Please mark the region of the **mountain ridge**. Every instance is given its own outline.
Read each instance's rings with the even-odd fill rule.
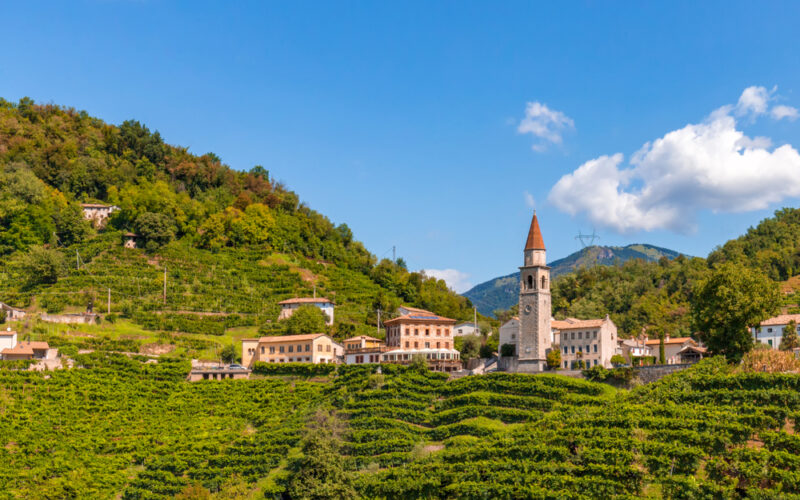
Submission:
[[[683,254],[674,250],[643,243],[634,243],[624,246],[606,246],[600,245],[590,246],[549,263],[552,279],[569,272],[580,267],[590,267],[598,265],[612,265],[637,258],[649,261],[656,261],[663,257],[674,259]],[[519,271],[492,279],[477,285],[462,294],[469,299],[481,314],[488,315],[493,315],[494,311],[507,309],[517,302],[518,294]]]

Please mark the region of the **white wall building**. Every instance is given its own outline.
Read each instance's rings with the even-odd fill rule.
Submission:
[[[0,331],[0,352],[4,349],[12,349],[16,346],[17,342],[17,332],[13,331],[9,329],[4,331]]]
[[[780,343],[783,336],[784,329],[791,321],[795,321],[798,333],[800,333],[800,314],[788,314],[781,315],[762,321],[759,326],[751,328],[751,333],[755,341],[768,345],[774,349],[779,349]]]
[[[318,307],[326,314],[327,318],[326,324],[331,325],[334,323],[334,303],[330,300],[326,298],[292,298],[278,303],[281,307],[281,311],[278,319],[281,320],[289,318],[293,314],[295,310],[304,305],[312,305]]]
[[[515,345],[515,355],[517,350],[518,345],[520,322],[518,317],[513,317],[502,325],[499,329],[499,340],[498,342],[500,353],[502,353],[502,346],[506,344]]]
[[[587,368],[599,365],[606,367],[611,367],[610,359],[617,351],[617,328],[607,315],[605,318],[584,320],[569,318],[563,321],[553,321],[553,328],[560,332],[560,345],[563,369],[577,369],[580,360],[584,362]]]
[[[473,322],[461,322],[463,323],[456,324],[453,328],[453,337],[459,336],[480,335],[480,327],[475,325]]]
[[[5,321],[17,321],[21,320],[25,317],[26,313],[24,310],[16,308],[2,302],[0,302],[0,310],[4,311],[6,316],[5,317]]]

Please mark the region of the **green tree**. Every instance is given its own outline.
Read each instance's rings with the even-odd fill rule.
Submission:
[[[326,331],[326,325],[327,315],[319,308],[312,305],[302,305],[296,309],[290,317],[285,321],[288,334],[301,334],[320,333]]]
[[[237,361],[238,357],[235,346],[233,344],[229,344],[223,348],[220,352],[220,358],[223,362],[228,364],[233,363]]]
[[[730,262],[724,262],[716,267],[709,278],[701,281],[696,285],[692,300],[692,321],[701,341],[705,343],[712,353],[725,355],[729,360],[738,362],[754,345],[748,326],[757,324],[776,313],[780,303],[780,294],[777,284],[758,271]]]
[[[67,269],[66,260],[63,254],[57,250],[40,246],[32,246],[26,254],[19,256],[16,261],[16,266],[22,275],[25,282],[29,286],[40,284],[52,284],[57,282],[58,278],[64,275]]]
[[[546,356],[546,360],[548,368],[552,370],[556,370],[560,368],[562,361],[561,352],[560,348],[558,344],[554,344],[551,349]]]
[[[665,347],[665,336],[663,331],[659,331],[659,364],[666,364]]]
[[[455,347],[460,351],[462,360],[467,361],[467,360],[479,357],[481,345],[481,340],[479,336],[473,335],[469,336],[465,336],[457,337],[455,343],[461,346],[456,345]]]
[[[413,370],[421,372],[426,372],[429,368],[427,360],[424,354],[416,354],[412,356],[412,360],[409,366]]]
[[[800,340],[797,333],[797,324],[793,319],[784,328],[782,338],[780,344],[780,350],[787,351],[800,347]]]
[[[175,236],[175,228],[173,223],[169,216],[161,213],[145,212],[137,217],[135,224],[136,231],[143,242],[147,251],[153,251],[162,246],[170,242]]]
[[[610,361],[612,365],[617,366],[626,364],[625,358],[620,354],[615,354],[611,357]]]

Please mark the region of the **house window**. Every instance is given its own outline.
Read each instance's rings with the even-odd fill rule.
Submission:
[[[576,332],[571,332],[570,337],[571,340],[575,340],[576,336]]]
[[[317,348],[318,352],[322,352],[323,350],[323,346],[320,344],[318,344]]]
[[[444,345],[445,349],[449,349],[450,347],[450,346],[449,342],[445,342]]]
[[[280,353],[284,353],[284,346],[279,346],[279,351]]]
[[[771,348],[773,345],[773,341],[772,339],[768,339],[768,343]]]
[[[511,340],[514,340],[515,338],[515,334],[512,333],[511,336]]]
[[[567,354],[568,354],[568,348],[566,345],[564,348],[564,353]]]
[[[459,334],[463,333],[463,329],[459,328],[458,331]]]
[[[426,336],[430,336],[430,331],[429,329],[425,329],[425,334]]]
[[[449,329],[445,329],[445,336],[449,336]]]
[[[542,276],[541,279],[541,287],[542,289],[546,289],[547,284],[547,280],[545,276]]]
[[[586,345],[586,352],[589,353],[590,351],[590,346],[588,345]]]
[[[578,332],[577,335],[577,337],[579,340],[582,339],[582,332]]]
[[[574,354],[575,354],[575,346],[573,346],[575,345],[571,346],[571,353]]]
[[[527,288],[529,289],[533,289],[533,278],[530,274],[527,278]]]
[[[305,352],[309,352],[311,349],[311,344],[306,344],[305,348]]]
[[[418,329],[414,329],[414,335],[417,336],[419,335],[419,331]]]
[[[436,347],[437,349],[440,348],[440,342],[436,342]]]
[[[409,341],[406,341],[405,344],[405,348],[409,348],[410,346],[410,345]]]
[[[414,348],[418,348],[418,342],[414,342]]]
[[[441,336],[441,329],[436,329],[436,334],[437,336]]]
[[[772,328],[768,328],[768,332],[771,333],[773,331]]]
[[[275,346],[270,346],[270,354],[274,354],[275,352]],[[262,347],[262,351],[263,353],[263,349]]]
[[[263,345],[261,348],[261,354],[264,354],[265,352],[265,348]],[[270,348],[273,349],[275,348]]]
[[[331,352],[331,346],[330,344],[326,346],[326,350],[327,352]]]
[[[411,329],[407,328],[405,330],[405,335],[408,336],[410,335],[410,330]]]
[[[288,352],[291,353],[294,351],[294,347],[293,345],[289,345],[288,348]]]
[[[425,342],[424,344],[426,349],[430,348],[430,344],[429,342]]]
[[[597,344],[594,344],[593,349],[594,353],[597,353],[598,352],[598,348]]]

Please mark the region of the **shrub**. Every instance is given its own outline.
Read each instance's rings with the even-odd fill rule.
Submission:
[[[551,350],[547,353],[546,358],[547,365],[549,369],[555,370],[560,369],[562,360],[560,347],[558,345],[554,345]]]
[[[503,344],[500,349],[501,356],[506,357],[512,357],[515,355],[516,347],[514,344]]]
[[[626,364],[625,358],[621,355],[620,354],[616,354],[611,357],[610,361],[612,365],[617,366]]]
[[[335,364],[292,363],[274,363],[256,362],[252,369],[253,373],[264,375],[292,375],[309,377],[314,376],[324,376],[329,375],[335,372],[337,367]]]
[[[746,354],[743,358],[740,367],[743,372],[762,372],[771,373],[794,372],[800,371],[800,361],[790,352],[768,349],[754,349]]]

